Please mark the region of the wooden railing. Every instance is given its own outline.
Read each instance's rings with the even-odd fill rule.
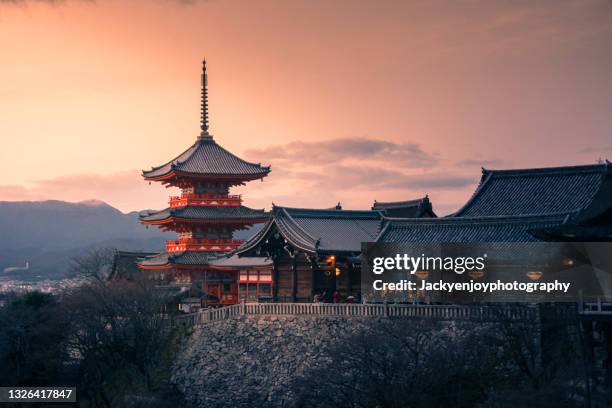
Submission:
[[[240,195],[214,194],[184,194],[180,196],[171,196],[170,198],[169,205],[171,208],[180,207],[188,205],[199,206],[240,206],[242,201]]]
[[[495,320],[503,317],[515,320],[531,319],[536,317],[537,311],[536,307],[501,307],[470,305],[426,305],[404,304],[339,304],[317,303],[248,303],[242,305],[245,314],[254,315],[309,315],[332,316],[373,316],[394,317],[427,318],[442,320]]]
[[[187,250],[194,251],[229,251],[238,248],[245,241],[236,239],[212,238],[185,238],[183,239],[167,241],[165,247],[167,252],[183,252]]]
[[[217,308],[209,308],[201,310],[196,313],[181,315],[174,317],[172,323],[173,326],[185,326],[190,327],[214,321],[224,320],[242,314],[243,305],[239,304]]]
[[[173,324],[192,326],[225,319],[240,315],[288,315],[319,316],[388,317],[417,318],[441,320],[492,322],[507,319],[514,321],[535,321],[539,315],[539,310],[537,306],[504,306],[474,305],[426,305],[404,304],[337,304],[315,303],[243,303],[214,309],[210,308],[191,314],[178,316]]]

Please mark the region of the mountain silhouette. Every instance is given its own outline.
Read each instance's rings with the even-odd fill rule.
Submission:
[[[137,211],[125,214],[102,201],[92,200],[75,203],[54,200],[33,202],[14,202],[0,201],[0,276],[9,276],[3,272],[6,267],[22,266],[28,261],[30,268],[26,271],[21,271],[14,275],[23,278],[41,279],[49,277],[55,278],[66,275],[70,269],[70,258],[85,253],[93,247],[100,246],[117,248],[125,250],[160,251],[164,245],[164,241],[171,238],[174,234],[162,233],[156,228],[147,228],[139,223]]]

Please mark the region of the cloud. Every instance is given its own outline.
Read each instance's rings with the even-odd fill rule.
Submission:
[[[339,163],[344,163],[348,161],[364,160],[386,162],[396,166],[409,168],[428,167],[435,165],[437,161],[436,155],[424,151],[421,146],[415,143],[398,143],[389,141],[357,137],[359,138],[339,138],[322,141],[312,142],[295,141],[284,145],[275,145],[260,149],[250,149],[245,152],[247,157],[259,161],[265,161],[271,163],[283,163],[304,164],[315,163],[324,164],[332,162]]]
[[[455,165],[462,167],[498,167],[502,165],[508,165],[505,161],[497,159],[475,159],[471,158],[469,159],[465,159],[457,161]]]
[[[257,207],[268,206],[272,202],[279,205],[322,208],[329,207],[340,201],[345,208],[369,208],[375,198],[384,201],[411,199],[430,194],[431,199],[440,200],[442,210],[455,210],[460,202],[473,191],[480,177],[480,173],[453,167],[436,154],[427,151],[416,143],[399,143],[367,138],[338,138],[319,142],[290,142],[284,145],[277,145],[245,151],[246,159],[272,164],[272,171],[263,184],[251,183],[239,189],[247,199]]]
[[[607,152],[612,152],[612,144],[608,146],[594,147],[590,147],[584,148],[579,151],[579,153],[594,154],[592,153],[599,154]]]

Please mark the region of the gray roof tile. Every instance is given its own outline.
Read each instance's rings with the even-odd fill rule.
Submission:
[[[376,242],[386,242],[407,243],[411,242],[430,243],[483,242],[530,242],[539,241],[529,231],[558,226],[563,223],[566,217],[562,215],[555,215],[551,216],[526,216],[504,217],[451,217],[423,219],[389,219]]]
[[[186,265],[208,265],[211,260],[218,258],[220,254],[208,252],[187,251],[182,253],[172,254],[165,252],[146,258],[140,262],[140,265],[145,266],[164,266],[169,264]]]
[[[302,209],[274,206],[271,217],[265,227],[237,250],[237,254],[242,254],[252,249],[262,242],[274,226],[292,245],[309,252],[360,252],[362,242],[373,241],[378,234],[381,224],[382,214],[377,211],[366,211]]]
[[[153,178],[165,176],[174,170],[182,172],[200,175],[222,176],[235,176],[239,178],[242,176],[259,176],[264,177],[269,173],[270,167],[248,162],[236,156],[220,146],[211,138],[209,139],[198,139],[191,147],[174,159],[160,166],[148,171],[143,171],[144,178]]]
[[[592,165],[533,169],[505,170],[484,170],[480,184],[469,201],[458,211],[450,216],[455,217],[535,215],[566,214],[576,212],[584,209],[592,203],[597,193],[605,182],[609,182],[610,167],[609,163]]]
[[[372,206],[372,210],[382,211],[385,216],[408,218],[417,218],[425,216],[436,217],[428,196],[426,196],[418,199],[392,202],[381,202],[375,201]]]
[[[263,210],[257,210],[242,206],[187,206],[183,207],[169,208],[156,212],[142,213],[140,216],[140,221],[147,222],[159,221],[171,218],[171,217],[188,219],[217,220],[244,220],[261,220],[267,218],[268,214]]]

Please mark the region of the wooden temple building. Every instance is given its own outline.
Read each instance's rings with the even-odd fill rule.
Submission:
[[[233,267],[229,267],[223,263],[217,267],[212,262],[224,254],[238,248],[244,242],[233,238],[233,232],[267,221],[269,215],[263,210],[252,209],[242,205],[242,196],[229,194],[231,188],[253,180],[263,179],[270,171],[270,167],[244,161],[217,144],[209,130],[206,63],[204,60],[201,81],[201,108],[200,133],[193,145],[176,157],[164,164],[142,172],[144,180],[160,182],[167,187],[178,187],[181,191],[179,196],[170,197],[168,208],[160,211],[142,213],[139,220],[144,224],[158,227],[165,231],[177,232],[178,239],[167,241],[164,252],[140,260],[139,267],[157,280],[171,285],[189,287],[194,285],[205,293],[203,303],[229,304],[238,302],[239,294],[240,269],[252,271],[256,274],[267,263],[262,260],[243,260]],[[260,282],[270,287],[270,275],[263,274]],[[256,283],[260,283],[258,275]]]
[[[273,262],[272,278],[273,286],[272,300],[284,302],[310,302],[316,294],[327,301],[331,301],[333,293],[337,291],[344,299],[350,297],[359,298],[361,289],[361,265],[360,256],[362,243],[375,241],[380,232],[387,208],[381,208],[374,210],[343,210],[340,205],[330,209],[307,209],[273,206],[269,220],[261,230],[236,251],[236,256],[265,257]],[[428,217],[435,217],[429,199],[426,197],[421,199],[394,203],[393,210]]]
[[[273,261],[273,298],[277,301],[304,301],[319,293],[329,294],[338,290],[343,297],[358,295],[360,288],[361,242],[408,243],[532,242],[545,241],[612,241],[612,164],[606,162],[593,165],[511,170],[483,170],[481,181],[470,200],[458,211],[448,216],[437,218],[427,197],[419,200],[390,203],[374,203],[371,211],[320,210],[287,208],[275,206],[265,227],[236,251],[237,256],[265,256]]]

